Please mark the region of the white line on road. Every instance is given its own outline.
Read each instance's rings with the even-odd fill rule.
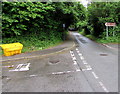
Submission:
[[[77,53],[79,54],[80,53],[78,49]]]
[[[89,71],[86,69],[82,69],[82,71]]]
[[[74,51],[70,51],[71,55],[73,52]]]
[[[79,54],[81,61],[82,59],[83,65],[84,63],[87,69],[85,70],[92,70],[91,66],[89,65],[88,64],[85,59],[82,55],[82,53],[78,53],[78,52],[77,50],[78,56]]]
[[[76,72],[80,71],[79,66],[78,68],[77,60],[73,52],[74,51],[70,51],[72,59],[74,63],[73,62]]]
[[[25,63],[27,64],[20,64],[15,68],[17,69],[11,70],[8,71],[28,71],[30,66],[30,63]]]
[[[82,70],[78,69],[76,71],[78,72]]]
[[[65,74],[75,72],[79,72],[81,70],[79,69],[78,69],[74,71],[68,71],[58,72],[54,72],[50,74],[56,75]]]
[[[81,60],[84,60],[84,57],[82,56],[80,56]]]
[[[76,49],[76,50],[78,54],[79,55],[81,60],[82,60],[83,64],[85,64],[85,65],[87,69],[82,69],[82,71],[91,70],[92,70],[92,68],[86,61],[82,54],[82,52],[81,54],[77,48]],[[99,84],[105,92],[109,92],[102,82],[98,81]],[[92,73],[95,79],[99,79],[99,77],[95,74],[96,73],[92,71]],[[109,46],[109,48],[110,48],[110,47]]]
[[[72,57],[73,61],[77,60],[76,59],[76,57]]]
[[[76,51],[78,51],[78,48],[76,48]]]
[[[65,73],[69,73],[74,71],[68,71]]]
[[[92,68],[87,68],[87,70],[92,70]]]
[[[109,92],[106,88],[102,82],[99,82],[100,86],[102,87],[105,92]]]
[[[92,68],[87,68],[87,70],[92,70]]]
[[[97,79],[100,78],[95,74],[96,73],[92,71],[93,76]]]
[[[71,54],[72,57],[74,57],[74,54]]]
[[[65,72],[54,72],[51,74],[63,74]]]
[[[36,77],[38,75],[31,75],[28,77]]]
[[[91,68],[91,66],[89,65],[84,65],[88,68]]]
[[[82,54],[80,53],[77,55],[82,56]]]
[[[77,66],[77,62],[75,61],[73,61],[75,66],[76,64]]]
[[[118,48],[114,48],[109,46],[105,44],[102,44],[105,46],[111,49],[116,49]]]
[[[89,64],[84,60],[83,60],[83,64]]]

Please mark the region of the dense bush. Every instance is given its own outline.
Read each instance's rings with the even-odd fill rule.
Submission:
[[[62,31],[63,31],[63,24],[66,24],[66,29],[70,26],[71,22],[73,24],[80,23],[80,21],[84,21],[85,17],[84,9],[82,5],[76,2],[56,2],[58,3],[51,2],[47,3],[47,2],[11,2],[3,2],[2,5],[3,9],[2,14],[2,34],[3,38],[6,37],[19,36],[25,34],[29,34],[34,33],[38,34],[42,32],[48,32],[46,33],[48,36],[51,35],[51,31],[56,31],[53,33],[56,33],[55,36]],[[81,24],[77,24],[78,27]]]
[[[91,34],[97,37],[104,37],[106,30],[105,23],[108,22],[115,22],[117,25],[114,29],[110,27],[109,29],[109,33],[111,36],[111,32],[116,31],[116,33],[117,37],[119,32],[117,31],[120,31],[120,2],[94,2],[92,3],[88,6],[87,14],[88,18],[88,27],[91,32]]]
[[[57,25],[61,24],[60,23],[55,21],[56,20],[51,19],[54,11],[55,11],[55,9],[52,5],[45,3],[47,4],[44,4],[39,2],[35,3],[37,2],[25,2],[27,3],[23,2],[4,2],[2,5],[3,9],[2,18],[2,31],[3,37],[8,37],[17,36],[25,34],[38,33],[43,32],[47,32],[47,31],[52,29],[54,31],[56,29]]]
[[[23,52],[27,51],[43,49],[56,44],[57,42],[57,44],[64,39],[64,37],[68,28],[71,24],[75,25],[76,27],[80,27],[80,21],[84,21],[85,17],[85,14],[83,5],[78,2],[3,2],[2,5],[2,35],[3,39],[2,42],[4,43],[8,43],[19,42],[23,44],[24,45]],[[65,24],[65,28],[63,28],[63,24]]]

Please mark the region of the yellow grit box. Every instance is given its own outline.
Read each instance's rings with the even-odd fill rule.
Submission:
[[[9,44],[4,44],[0,45],[0,48],[1,46],[4,52],[4,55],[7,56],[15,55],[16,54],[20,54],[23,47],[24,46],[20,43],[13,43]]]

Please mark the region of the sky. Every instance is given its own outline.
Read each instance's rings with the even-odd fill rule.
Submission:
[[[86,7],[87,7],[88,1],[89,0],[80,0],[81,3]]]

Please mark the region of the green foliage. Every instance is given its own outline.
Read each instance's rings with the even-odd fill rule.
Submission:
[[[56,2],[58,3],[52,2],[48,2],[50,3],[45,2],[41,3],[43,2],[3,2],[2,5],[3,9],[2,18],[2,36],[5,37],[20,36],[20,35],[33,33],[48,32],[48,34],[50,33],[49,30],[52,31],[56,31],[60,32],[64,30],[63,29],[62,24],[66,24],[66,28],[64,29],[68,30],[66,29],[71,25],[69,24],[73,24],[77,27],[81,27],[79,26],[87,24],[84,22],[85,16],[85,8],[80,3],[76,2]]]
[[[18,42],[22,43],[24,47],[23,46],[22,52],[34,51],[39,50],[45,49],[49,47],[51,47],[57,45],[62,42],[62,39],[58,38],[61,37],[60,34],[56,35],[56,37],[52,37],[54,36],[51,34],[50,35],[45,37],[46,34],[44,33],[46,32],[39,34],[41,35],[36,34],[38,35],[35,34],[18,36],[19,37],[5,38],[3,40],[3,45],[5,42],[5,44],[9,43],[13,43]],[[53,31],[52,31],[53,33],[55,32]]]
[[[72,24],[76,27],[79,27],[86,24],[84,21],[85,17],[85,11],[83,5],[77,2],[56,2],[58,3],[52,2],[3,2],[2,5],[2,31],[3,43],[10,43],[19,42],[23,44],[24,45],[23,52],[27,51],[36,50],[40,50],[56,44],[63,40],[65,35],[66,33],[68,27]],[[65,26],[67,27],[63,28],[63,24],[67,25]],[[81,24],[80,22],[81,20]]]
[[[96,37],[95,37],[92,35],[86,35],[86,37],[92,40],[97,40]]]
[[[120,30],[120,24],[119,26],[120,22],[120,2],[93,2],[90,4],[89,5],[87,9],[86,16],[87,14],[86,19],[83,24],[84,27],[85,25],[84,30],[81,29],[82,32],[79,32],[83,35],[84,35],[89,38],[93,40],[97,40],[95,41],[102,43],[107,43],[112,42],[112,43],[116,42],[117,43],[119,42]],[[109,27],[109,36],[107,40],[106,37],[106,30],[105,23],[107,22],[115,22],[116,24],[117,25],[113,28],[114,27]],[[115,36],[113,36],[113,31],[114,33]],[[82,24],[81,22],[80,24]]]
[[[109,37],[107,38],[109,39],[103,38],[102,39],[100,38],[96,39],[97,42],[102,43],[120,43],[119,39],[120,37],[115,37],[111,36]]]
[[[100,36],[105,32],[106,32],[105,23],[108,22],[115,22],[117,25],[117,27],[114,27],[117,29],[113,29],[116,31],[120,31],[120,25],[119,27],[120,21],[120,2],[95,2],[91,4],[90,4],[88,8],[87,14],[88,18],[88,23],[89,27],[87,27],[91,29],[91,30],[91,34],[97,37]],[[112,28],[110,31],[111,33],[113,30]],[[90,28],[94,28],[92,29]]]
[[[12,2],[4,2],[2,5],[3,9],[3,13],[2,18],[3,22],[1,23],[3,24],[2,27],[2,31],[3,37],[10,37],[16,35],[20,35],[24,34],[28,32],[36,32],[38,30],[40,30],[39,31],[43,29],[43,27],[43,25],[45,29],[46,28],[45,26],[47,21],[45,21],[45,20],[47,16],[44,16],[50,14],[54,11],[55,11],[54,7],[52,7],[52,6],[48,4],[44,4],[40,2]],[[40,29],[39,29],[38,28],[42,28]],[[33,31],[30,30],[35,30]],[[38,29],[36,30],[36,29],[36,28]]]
[[[76,28],[81,29],[85,26],[87,26],[87,24],[86,17],[87,17],[86,13],[86,9],[83,5],[78,2],[79,3],[76,2],[72,8],[73,12],[72,10],[73,13],[71,14],[75,14],[73,16],[74,19],[73,20],[72,26],[73,24]]]
[[[79,33],[84,36],[86,35],[86,34],[84,30]]]

